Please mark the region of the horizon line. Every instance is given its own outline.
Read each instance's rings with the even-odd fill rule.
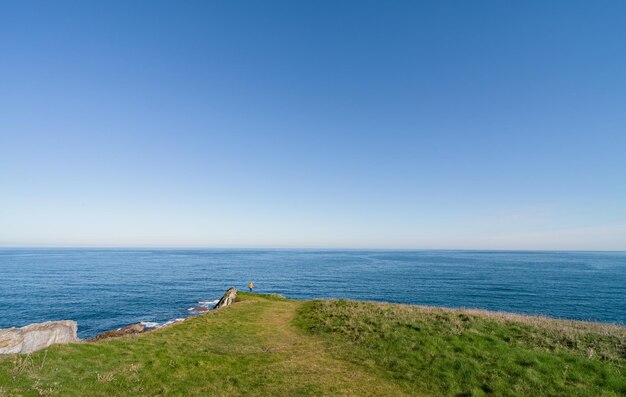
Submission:
[[[397,247],[393,248],[383,247],[325,247],[321,246],[313,247],[286,247],[274,246],[270,247],[266,246],[261,247],[247,246],[168,246],[140,246],[104,245],[85,246],[71,245],[4,245],[0,244],[0,249],[74,249],[78,250],[85,249],[115,249],[162,250],[269,250],[308,250],[331,251],[365,251],[369,250],[376,251],[490,251],[503,252],[512,251],[535,252],[603,252],[626,253],[626,250],[614,249],[557,249],[499,248],[427,248]]]

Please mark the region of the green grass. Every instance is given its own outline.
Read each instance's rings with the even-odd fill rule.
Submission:
[[[240,293],[236,304],[228,308],[194,317],[173,326],[143,334],[96,342],[57,346],[29,355],[0,357],[0,396],[220,396],[225,395],[274,396],[375,396],[550,395],[613,396],[626,395],[626,330],[621,327],[472,311],[450,310],[346,301],[292,301],[279,296]]]
[[[382,378],[393,380],[410,392],[425,392],[430,395],[475,396],[487,395],[522,396],[548,395],[553,396],[611,396],[626,395],[626,333],[624,328],[608,325],[564,321],[497,313],[347,301],[311,301],[301,305],[297,322],[301,328],[332,340],[337,347],[336,356],[378,372]]]

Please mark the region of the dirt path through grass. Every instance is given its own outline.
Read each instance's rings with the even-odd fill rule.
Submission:
[[[406,395],[400,387],[391,381],[379,378],[370,370],[356,364],[340,360],[328,352],[329,344],[317,336],[305,334],[291,323],[301,302],[282,300],[258,296],[242,294],[242,301],[228,308],[198,316],[176,325],[144,334],[90,343],[57,346],[28,356],[12,356],[0,358],[0,397],[33,396],[291,396],[401,396]]]
[[[256,300],[249,303],[258,307],[255,311],[259,317],[255,322],[263,328],[267,344],[265,348],[269,353],[281,355],[281,359],[261,370],[271,373],[280,373],[285,378],[295,382],[293,392],[305,393],[309,391],[316,395],[351,396],[403,396],[407,394],[395,384],[382,380],[358,365],[337,359],[329,351],[329,343],[316,336],[307,335],[295,327],[292,323],[301,302],[287,301],[272,302],[271,306],[261,301]]]
[[[612,396],[624,395],[624,335],[621,327],[532,318],[519,320],[515,317],[467,311],[345,301],[292,301],[269,295],[253,295],[241,293],[238,302],[230,307],[190,318],[179,324],[142,334],[97,342],[55,346],[33,354],[0,358],[0,397],[35,396],[299,396],[322,396],[489,395],[531,395]]]

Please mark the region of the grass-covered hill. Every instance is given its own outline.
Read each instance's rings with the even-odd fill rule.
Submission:
[[[265,296],[240,293],[237,303],[227,308],[194,317],[176,325],[142,334],[90,343],[56,346],[27,356],[6,356],[0,359],[0,396],[383,396],[626,396],[626,328],[622,327],[487,312],[347,301],[293,301],[270,295]]]

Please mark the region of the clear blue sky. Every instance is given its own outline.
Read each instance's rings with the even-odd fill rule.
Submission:
[[[626,1],[428,1],[253,1],[79,1],[0,1],[0,245],[270,247],[604,249],[626,249]]]

